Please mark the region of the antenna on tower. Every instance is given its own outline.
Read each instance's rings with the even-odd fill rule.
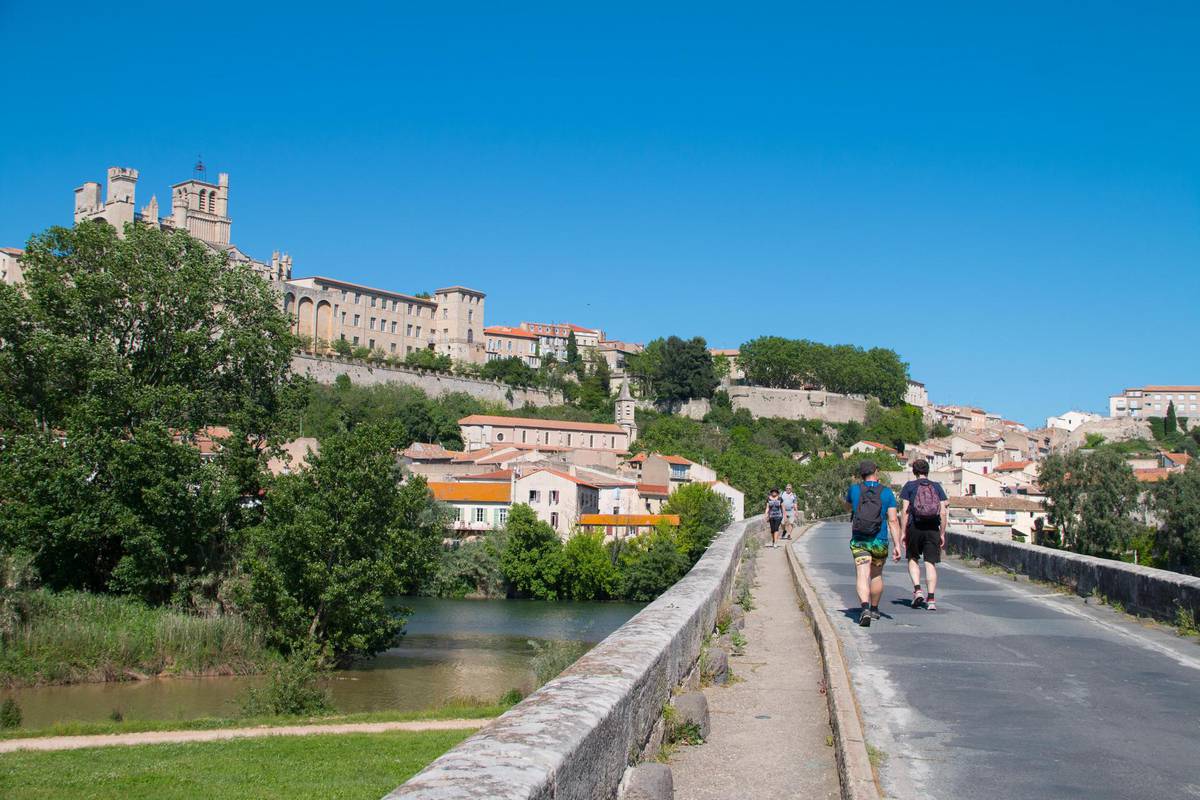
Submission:
[[[199,154],[194,169],[195,178],[202,180],[207,181],[206,167],[205,166],[201,156]]]

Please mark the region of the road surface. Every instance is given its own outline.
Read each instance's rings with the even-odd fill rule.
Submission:
[[[1090,605],[1040,585],[992,575],[955,561],[942,563],[935,613],[909,608],[912,586],[903,562],[887,564],[881,612],[886,616],[865,630],[856,626],[858,602],[855,592],[847,522],[816,525],[794,545],[839,635],[863,716],[868,742],[883,752],[881,778],[887,797],[971,800],[1074,798],[1125,800],[1132,798],[1200,798],[1200,645],[1159,628],[1146,626],[1107,607]]]

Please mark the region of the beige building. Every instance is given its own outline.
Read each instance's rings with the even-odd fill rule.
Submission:
[[[464,446],[469,451],[496,446],[535,447],[542,445],[551,447],[626,452],[630,444],[629,432],[621,425],[606,423],[594,423],[485,415],[472,415],[459,420]]]
[[[435,499],[447,505],[451,512],[450,528],[459,536],[483,533],[505,525],[512,500],[513,485],[507,477],[499,480],[489,480],[446,482],[431,481],[428,485]]]
[[[574,334],[577,347],[581,355],[586,356],[590,352],[595,350],[604,338],[603,330],[587,328],[570,323],[551,323],[521,322],[520,328],[537,335],[539,339],[539,351],[543,357],[552,355],[561,362],[567,359],[567,347],[570,336]]]
[[[484,329],[487,361],[491,361],[515,357],[520,359],[531,368],[538,369],[541,363],[539,351],[539,337],[535,334],[520,328],[505,326],[489,326]]]
[[[438,305],[432,300],[319,276],[287,281],[282,287],[284,308],[294,319],[294,332],[328,348],[338,339],[393,355],[404,356],[419,349],[437,349],[440,333],[436,330]]]
[[[0,249],[0,282],[12,285],[22,282],[23,272],[20,260],[23,254],[22,250],[17,248],[4,247]]]
[[[1169,404],[1174,403],[1177,416],[1186,417],[1200,416],[1200,385],[1150,385],[1141,387],[1127,388],[1121,393],[1109,397],[1109,417],[1131,417],[1142,418],[1167,416]]]
[[[1014,531],[1026,537],[1030,536],[1034,530],[1037,518],[1047,522],[1047,512],[1040,501],[1017,497],[960,497],[952,496],[948,499],[952,516],[961,519],[963,514],[969,515],[968,520],[973,517],[988,533],[999,533],[1011,537]]]
[[[524,474],[518,473],[513,482],[513,501],[528,504],[542,521],[546,522],[565,540],[579,521],[581,514],[599,514],[599,488],[571,474],[548,468],[538,468]]]

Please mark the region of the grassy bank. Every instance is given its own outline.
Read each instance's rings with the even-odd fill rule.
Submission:
[[[235,617],[199,617],[119,597],[76,592],[57,593],[39,589],[20,596],[21,618],[0,649],[0,687],[59,683],[120,680],[166,673],[184,675],[244,674],[259,671],[272,656],[256,631],[243,620]]]
[[[450,702],[439,708],[416,712],[382,711],[308,717],[288,716],[237,717],[225,718],[212,717],[189,720],[136,720],[116,722],[70,722],[32,729],[20,728],[0,731],[0,740],[62,736],[97,735],[158,731],[201,730],[266,726],[309,725],[454,719],[488,719],[502,714],[512,706],[503,704],[485,704],[481,701],[472,699],[459,702]]]
[[[55,800],[66,797],[86,797],[95,800],[227,800],[288,797],[293,800],[377,800],[470,734],[470,730],[275,737],[200,743],[97,748],[55,752],[13,753],[0,756],[0,796],[10,800]]]

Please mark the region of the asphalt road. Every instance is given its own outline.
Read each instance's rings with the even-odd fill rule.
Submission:
[[[935,613],[910,608],[912,586],[903,563],[888,562],[881,611],[885,616],[867,629],[856,627],[857,607],[847,523],[825,523],[814,527],[794,545],[838,632],[862,710],[868,742],[885,753],[880,773],[888,797],[969,800],[1075,798],[1125,800],[1132,798],[1200,798],[1200,644],[1142,624],[1107,607],[1091,605],[1036,584],[994,576],[956,561],[942,562]]]

